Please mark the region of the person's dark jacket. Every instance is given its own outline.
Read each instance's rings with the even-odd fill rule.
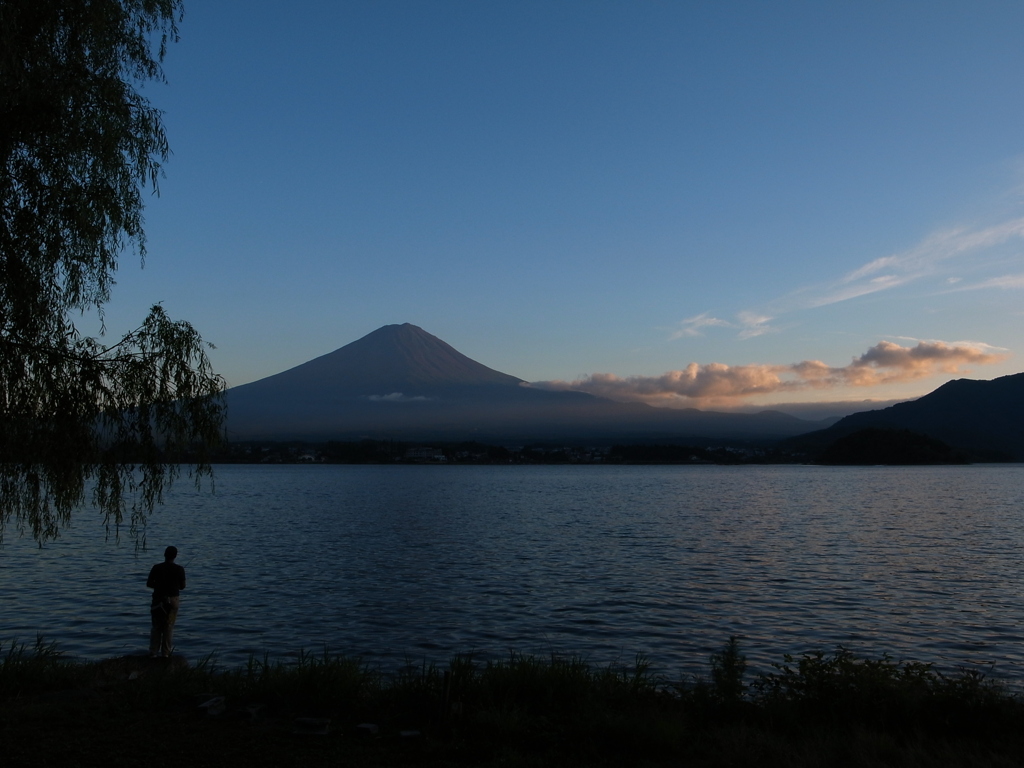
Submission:
[[[153,588],[153,602],[157,603],[168,597],[174,597],[180,595],[180,590],[185,588],[186,584],[185,571],[183,567],[172,562],[165,562],[153,565],[147,580],[147,587]]]

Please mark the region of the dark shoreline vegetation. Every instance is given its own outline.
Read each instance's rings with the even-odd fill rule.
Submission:
[[[39,638],[33,648],[13,642],[0,646],[0,735],[7,764],[21,766],[67,764],[90,766],[153,765],[416,765],[535,766],[588,765],[813,766],[1018,765],[1024,751],[1024,700],[1005,685],[970,669],[944,675],[927,664],[881,658],[857,658],[845,650],[784,658],[771,672],[749,676],[739,642],[733,637],[710,658],[705,678],[673,682],[655,676],[644,658],[627,667],[596,667],[577,657],[538,658],[513,654],[501,662],[483,662],[470,655],[455,656],[446,667],[413,663],[390,675],[346,656],[303,653],[288,663],[253,657],[244,668],[220,670],[210,658],[189,666],[183,659],[159,660],[132,656],[96,662],[70,660]]]
[[[418,442],[368,439],[348,442],[334,441],[314,443],[300,441],[282,442],[260,441],[225,443],[206,456],[211,463],[261,464],[406,464],[541,465],[586,464],[616,465],[755,464],[907,465],[968,464],[971,458],[940,441],[906,430],[867,428],[811,450],[795,447],[787,443],[745,443],[705,441],[699,444],[659,443],[562,444],[541,442],[510,446],[471,441],[449,442]]]

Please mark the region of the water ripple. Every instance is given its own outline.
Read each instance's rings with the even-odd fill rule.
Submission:
[[[165,543],[176,543],[190,575],[177,634],[179,650],[193,657],[213,653],[222,664],[241,664],[250,653],[283,655],[324,646],[391,665],[422,657],[441,662],[460,650],[500,657],[510,651],[580,653],[598,663],[626,661],[645,652],[669,675],[702,673],[708,655],[733,633],[742,636],[750,661],[763,668],[786,653],[847,648],[945,664],[995,664],[997,674],[1016,677],[1024,668],[1021,642],[1024,611],[1018,570],[1024,538],[1024,468],[1017,466],[912,468],[720,467],[229,467],[218,468],[215,496],[179,483],[149,525],[148,539],[159,553]],[[72,653],[90,657],[141,651],[148,638],[148,592],[143,585],[154,553],[136,557],[131,544],[106,543],[86,510],[60,540],[42,548],[12,535],[0,550],[0,639],[32,640],[38,631]]]

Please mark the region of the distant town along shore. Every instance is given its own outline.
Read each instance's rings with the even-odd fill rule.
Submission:
[[[940,441],[903,430],[868,429],[839,439],[822,450],[810,452],[774,445],[712,444],[636,444],[580,445],[544,443],[521,445],[495,445],[478,442],[439,442],[421,443],[405,441],[365,440],[348,442],[330,441],[324,443],[259,441],[233,443],[221,447],[210,458],[215,463],[260,464],[428,464],[525,465],[548,464],[597,465],[773,464],[804,464],[808,463],[877,465],[964,464],[968,459]]]

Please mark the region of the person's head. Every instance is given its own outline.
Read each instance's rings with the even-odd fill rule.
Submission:
[[[169,562],[175,560],[178,553],[177,549],[173,546],[168,546],[165,550],[164,554],[165,560]]]

